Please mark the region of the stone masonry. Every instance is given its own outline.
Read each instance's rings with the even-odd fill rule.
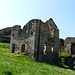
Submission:
[[[66,38],[64,44],[65,42],[65,52],[69,54],[73,54],[74,53],[75,55],[75,51],[71,51],[75,49],[75,37],[68,37]],[[74,48],[73,49],[73,47],[74,47]]]
[[[11,31],[11,36],[10,51],[12,53],[21,53],[23,52],[30,56],[31,58],[39,61],[40,62],[44,62],[53,64],[57,64],[58,63],[59,51],[59,30],[54,22],[52,18],[50,18],[50,19],[45,22],[45,23],[40,20],[36,19],[33,19],[28,22],[23,28],[22,30],[20,25],[17,25],[13,26],[12,30]]]

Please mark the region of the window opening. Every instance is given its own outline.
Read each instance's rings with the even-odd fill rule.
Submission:
[[[44,45],[44,51],[43,49],[44,56],[46,54],[47,46],[47,42],[45,42]]]
[[[54,48],[53,45],[51,45],[51,50],[53,55]]]

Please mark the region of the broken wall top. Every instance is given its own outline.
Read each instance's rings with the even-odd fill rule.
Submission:
[[[75,42],[75,37],[67,37],[65,40],[65,45],[70,43]]]

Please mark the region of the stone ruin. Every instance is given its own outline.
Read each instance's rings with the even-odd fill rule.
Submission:
[[[65,49],[65,53],[67,53],[71,55],[73,56],[71,57],[75,57],[75,37],[67,37],[65,40],[64,45]]]
[[[22,30],[20,25],[17,25],[13,26],[12,30],[11,31],[11,36],[10,51],[12,53],[23,53],[23,52],[30,56],[31,58],[36,60],[36,61],[49,63],[52,64],[56,64],[58,63],[59,53],[59,30],[54,22],[52,18],[51,18],[45,22],[40,21],[42,20],[34,19],[30,20],[23,28]]]
[[[65,40],[61,39],[60,40],[60,45],[59,43],[60,48],[59,46],[59,51],[62,52],[69,54],[71,55],[66,57],[65,56],[66,63],[67,65],[73,69],[74,69],[75,61],[75,37],[67,37]]]
[[[0,32],[0,42],[6,43],[10,43],[10,37],[11,39],[10,35],[11,37],[11,31],[12,27],[6,27],[8,28],[1,29]]]
[[[65,39],[60,39],[59,47],[59,51],[70,54],[71,55],[75,55],[75,37],[68,37],[64,40]]]

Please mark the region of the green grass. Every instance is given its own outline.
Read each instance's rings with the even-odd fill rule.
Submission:
[[[25,53],[19,54],[9,53],[9,49],[10,45],[5,43],[0,43],[0,75],[75,75],[75,71],[68,69],[61,68],[57,66],[52,65],[44,63],[40,63],[35,61],[28,56],[26,55],[23,54]]]
[[[60,59],[59,60],[59,62],[61,65],[60,66],[67,68],[72,68],[70,67],[69,66],[65,64],[65,60],[66,62],[65,58],[70,56],[72,55],[62,52],[61,53],[61,57],[60,57],[60,51],[59,54],[59,58],[60,58],[62,59],[61,60],[61,61],[60,63]]]
[[[66,56],[70,56],[71,55],[66,53],[62,52],[61,51],[61,56],[68,57]],[[59,58],[60,56],[60,51],[59,53]]]

